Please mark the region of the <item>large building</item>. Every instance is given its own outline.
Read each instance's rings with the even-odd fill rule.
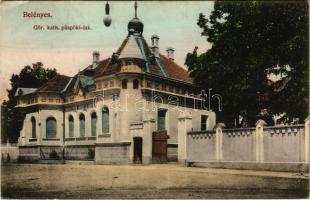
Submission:
[[[93,62],[73,77],[58,75],[39,88],[18,88],[16,95],[18,99],[17,107],[26,113],[22,129],[20,133],[19,146],[21,158],[34,160],[47,159],[58,157],[70,160],[93,160],[97,163],[143,163],[176,161],[178,157],[178,118],[183,112],[191,113],[193,130],[211,130],[215,124],[215,113],[204,109],[202,98],[198,96],[199,92],[194,86],[186,70],[174,62],[174,48],[167,48],[167,56],[159,54],[159,38],[156,34],[151,37],[150,47],[143,36],[143,23],[135,16],[128,24],[128,35],[118,49],[111,57],[101,60],[99,52],[93,52]]]

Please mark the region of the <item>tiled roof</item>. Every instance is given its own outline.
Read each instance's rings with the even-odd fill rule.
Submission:
[[[90,65],[80,72],[80,74],[84,75],[88,75],[97,77],[102,75],[107,69],[110,64],[111,60],[111,58],[110,58],[103,60],[99,62],[98,66],[94,69],[93,70],[92,65]]]
[[[138,35],[128,35],[114,55],[110,58],[100,61],[96,68],[92,68],[92,65],[90,65],[80,72],[78,74],[88,76],[97,77],[109,75],[117,73],[121,71],[121,64],[116,60],[127,59],[139,59],[144,61],[145,65],[143,68],[143,72],[178,80],[183,81],[189,83],[193,83],[187,71],[173,61],[169,60],[166,56],[160,55],[158,59],[154,57],[151,49],[144,38]],[[72,92],[78,76],[77,74],[68,85],[66,90],[67,94]]]
[[[170,78],[172,78],[187,82],[192,83],[192,81],[191,77],[190,77],[188,72],[183,68],[174,62],[169,59],[165,56],[162,55],[160,56],[166,71],[169,75]]]
[[[38,89],[37,91],[40,92],[58,92],[60,93],[66,86],[70,79],[70,77],[63,75],[58,74],[53,78],[51,79],[39,88]]]
[[[124,48],[129,39],[129,35],[130,36],[129,34],[122,43],[118,50],[117,49],[116,54],[120,55],[120,54]]]
[[[67,87],[65,91],[65,93],[69,94],[72,93],[73,93],[74,87],[75,84],[77,79],[78,75],[75,75],[70,82]]]
[[[119,58],[133,58],[144,59],[144,56],[143,56],[139,46],[134,36],[132,35],[130,35],[127,42],[126,43],[123,49],[120,53]]]

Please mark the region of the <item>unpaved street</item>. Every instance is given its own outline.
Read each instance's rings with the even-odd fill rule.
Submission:
[[[172,164],[158,165],[137,166],[131,165],[90,165],[68,164],[63,165],[59,164],[11,164],[2,166],[2,173],[1,177],[2,181],[2,197],[7,198],[305,198],[308,194],[308,178],[295,173],[273,172],[242,170],[212,169],[202,168],[187,168]]]

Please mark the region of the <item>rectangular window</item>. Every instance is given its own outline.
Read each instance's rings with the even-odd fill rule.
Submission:
[[[98,82],[97,84],[97,88],[100,89],[102,89],[102,85],[101,82]]]
[[[92,113],[91,118],[91,136],[96,136],[96,131],[97,117],[96,113],[94,113],[96,112]]]
[[[57,123],[55,118],[51,117],[49,117],[46,121],[46,138],[50,139],[51,138],[56,138],[57,132]]]
[[[72,120],[69,120],[69,137],[74,137],[74,122],[72,117]]]
[[[108,81],[104,81],[104,88],[108,88],[108,83],[109,85]]]
[[[166,91],[166,85],[164,84],[162,84],[162,90],[165,91]]]
[[[85,137],[85,118],[80,118],[80,137]]]
[[[169,92],[174,92],[174,88],[171,86],[169,86]]]
[[[160,89],[160,84],[159,83],[155,83],[155,89],[158,90]]]
[[[104,133],[108,134],[109,132],[109,112],[108,108],[103,108],[102,113],[102,133]]]
[[[110,87],[114,87],[114,81],[112,79],[110,82]]]
[[[180,92],[183,96],[185,93],[185,89],[180,89]]]
[[[157,124],[157,129],[160,130],[166,130],[166,114],[167,110],[158,110],[158,115],[157,119],[158,117]]]
[[[147,81],[146,84],[148,88],[152,88],[152,82],[151,81]]]
[[[208,116],[206,115],[201,115],[201,131],[203,131],[207,130],[207,122]]]

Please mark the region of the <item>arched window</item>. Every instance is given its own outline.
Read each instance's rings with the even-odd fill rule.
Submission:
[[[122,89],[127,89],[127,84],[128,80],[127,79],[123,79],[122,82]]]
[[[32,133],[31,137],[34,138],[36,138],[36,122],[35,117],[31,117],[32,132]]]
[[[97,116],[95,112],[94,111],[91,115],[91,136],[96,136],[96,130]]]
[[[80,114],[79,119],[80,134],[80,137],[85,137],[85,118],[84,114]]]
[[[72,115],[70,115],[69,118],[69,137],[74,137],[74,119]]]
[[[57,132],[57,123],[55,118],[54,117],[50,117],[46,119],[46,138],[50,139],[51,138],[56,138]]]
[[[109,133],[109,109],[106,107],[104,107],[102,111],[102,133]]]
[[[139,80],[135,79],[134,81],[133,79],[133,89],[138,89],[139,87]]]

